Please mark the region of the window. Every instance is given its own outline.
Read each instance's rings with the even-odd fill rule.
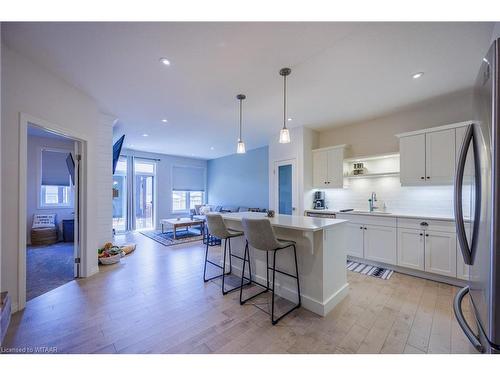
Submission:
[[[182,191],[174,190],[172,193],[172,206],[174,212],[180,212],[195,208],[195,205],[202,205],[204,201],[204,191]]]
[[[73,192],[69,167],[66,161],[70,154],[70,150],[56,149],[47,149],[43,148],[40,153],[41,169],[39,191],[40,203],[39,208],[68,208],[73,206]]]
[[[41,207],[72,207],[71,196],[71,189],[69,186],[43,185],[41,185]]]

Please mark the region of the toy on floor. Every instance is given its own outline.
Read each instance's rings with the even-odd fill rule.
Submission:
[[[121,260],[119,259],[135,250],[136,246],[135,244],[127,244],[119,246],[118,245],[114,245],[110,242],[106,242],[103,248],[98,249],[98,258],[101,264],[107,265],[117,263]]]

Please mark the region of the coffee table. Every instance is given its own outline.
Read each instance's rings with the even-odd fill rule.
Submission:
[[[167,226],[173,227],[173,238],[177,240],[176,233],[177,228],[186,227],[187,230],[189,227],[199,225],[201,228],[202,233],[203,233],[204,227],[204,222],[203,220],[187,218],[174,218],[172,219],[164,219],[160,220],[161,226],[161,232],[164,233],[164,225],[169,225]]]

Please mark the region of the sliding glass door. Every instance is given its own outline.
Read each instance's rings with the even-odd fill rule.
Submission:
[[[134,180],[135,184],[134,189],[134,213],[135,229],[140,230],[155,229],[155,189],[156,161],[134,158]]]
[[[128,199],[127,194],[127,157],[120,157],[116,167],[115,173],[113,176],[113,229],[118,233],[127,231],[127,203]]]

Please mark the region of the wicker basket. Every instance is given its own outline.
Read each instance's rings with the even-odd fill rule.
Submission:
[[[33,228],[31,231],[31,245],[36,246],[50,245],[56,243],[58,240],[58,232],[56,227],[50,227],[46,228]]]

